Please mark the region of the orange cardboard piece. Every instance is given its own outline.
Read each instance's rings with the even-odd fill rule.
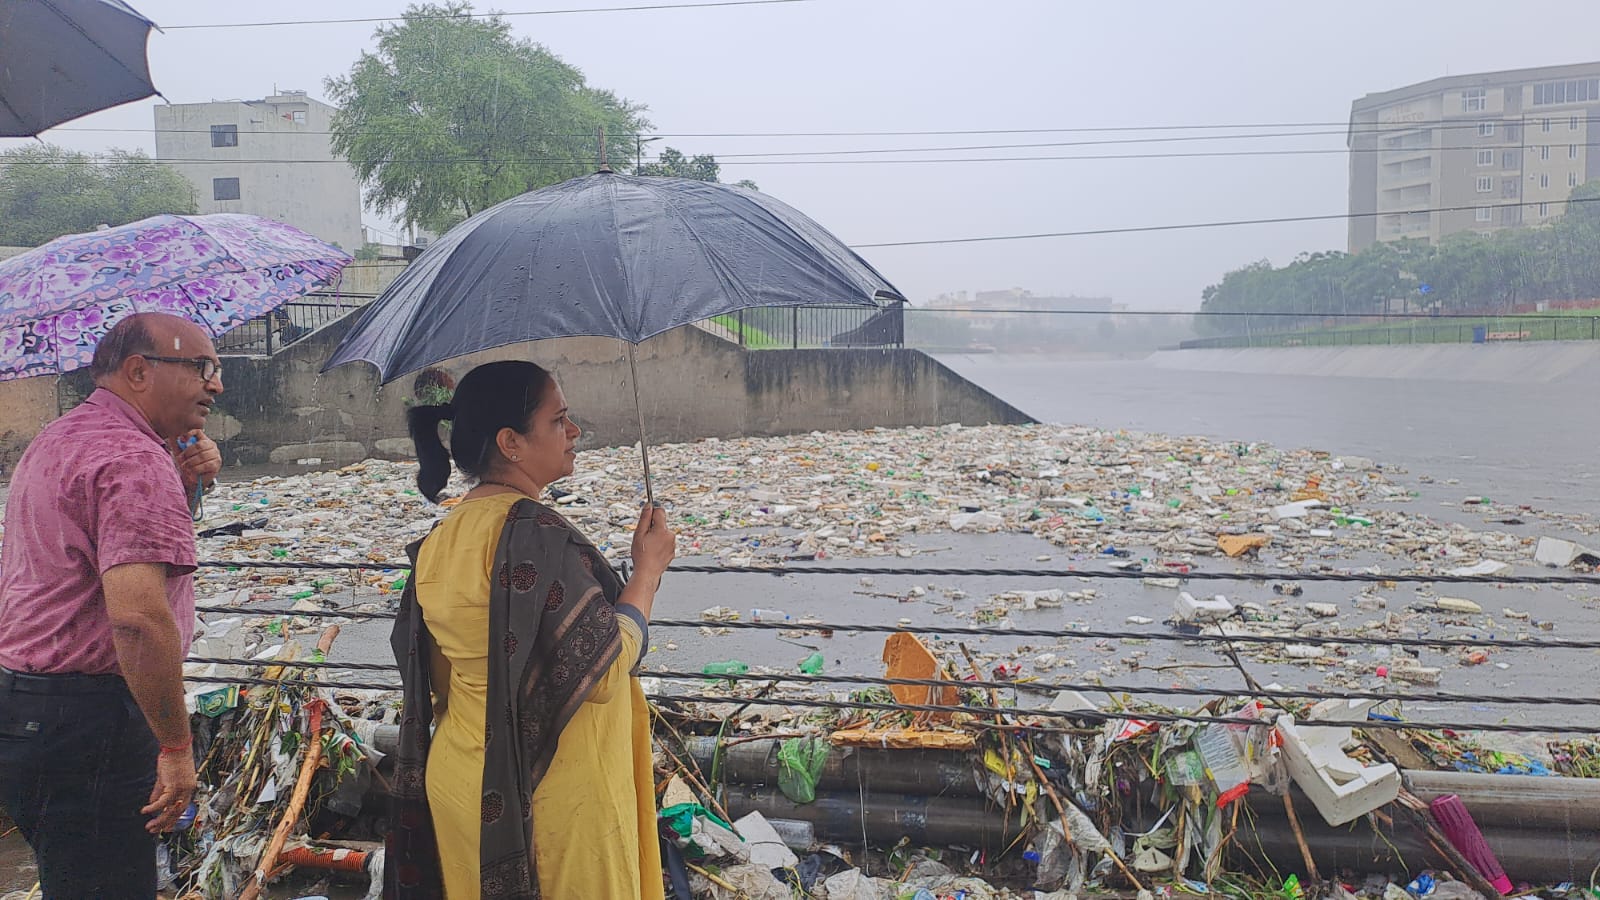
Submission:
[[[885,643],[882,657],[887,667],[885,678],[940,679],[938,660],[915,635],[907,632],[898,632],[889,636]],[[916,705],[958,705],[959,699],[957,688],[908,685],[891,685],[890,690],[898,703]]]
[[[836,746],[853,746],[901,749],[973,750],[976,746],[976,736],[970,732],[948,731],[935,731],[897,728],[881,729],[863,727],[832,732],[830,742]]]
[[[1258,550],[1268,545],[1271,539],[1269,535],[1263,534],[1248,534],[1244,535],[1223,535],[1218,537],[1218,545],[1228,557],[1237,558],[1252,550]]]

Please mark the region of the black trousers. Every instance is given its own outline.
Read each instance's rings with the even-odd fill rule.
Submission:
[[[153,791],[158,744],[122,679],[116,676],[26,675],[0,669],[0,802],[34,851],[44,900],[77,900],[81,898],[152,900],[156,897],[155,837],[144,830],[149,817],[139,813]]]

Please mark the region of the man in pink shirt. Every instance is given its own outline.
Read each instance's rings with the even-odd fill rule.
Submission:
[[[0,552],[0,802],[34,850],[44,898],[108,897],[155,898],[155,833],[170,829],[189,803],[197,782],[180,668],[193,632],[195,545],[189,500],[221,470],[218,449],[201,431],[215,397],[223,391],[219,361],[206,331],[189,321],[164,314],[138,314],[119,322],[97,346],[91,369],[97,388],[83,404],[44,428],[17,464],[5,510],[3,548]]]

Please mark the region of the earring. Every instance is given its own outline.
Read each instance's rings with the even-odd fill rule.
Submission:
[[[520,456],[514,454],[511,458],[513,462],[520,461]]]

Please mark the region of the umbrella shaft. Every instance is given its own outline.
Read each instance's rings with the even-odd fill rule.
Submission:
[[[647,503],[654,504],[653,491],[646,433],[643,413],[639,395],[638,378],[635,357],[635,345],[627,341],[627,352],[630,369],[630,382],[632,386],[638,420],[645,489],[647,496]]]

